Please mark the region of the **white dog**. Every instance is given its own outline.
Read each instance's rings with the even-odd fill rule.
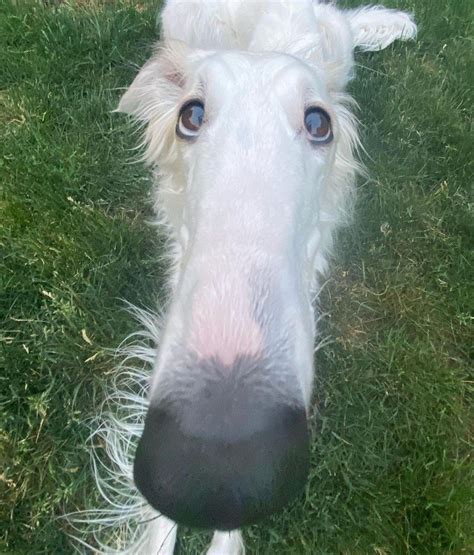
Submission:
[[[97,540],[104,551],[149,554],[172,554],[176,537],[176,523],[217,530],[207,554],[236,555],[244,551],[239,527],[256,522],[283,507],[304,485],[308,469],[308,435],[306,419],[311,397],[316,329],[313,299],[318,292],[320,276],[326,271],[335,227],[348,221],[358,165],[353,154],[358,140],[351,99],[343,92],[354,71],[353,50],[381,50],[397,39],[413,39],[417,29],[409,14],[380,7],[341,10],[330,4],[308,0],[243,1],[168,0],[162,15],[163,41],[123,96],[117,110],[131,115],[143,124],[145,157],[156,173],[156,206],[171,238],[174,263],[169,304],[157,348],[142,346],[131,351],[149,367],[124,370],[125,381],[113,395],[119,410],[105,420],[97,433],[103,436],[113,464],[105,479],[96,467],[100,489],[109,507],[84,519],[113,530]],[[158,324],[153,315],[140,314],[149,336],[156,342]]]

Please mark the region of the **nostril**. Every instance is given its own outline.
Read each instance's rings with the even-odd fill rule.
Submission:
[[[196,527],[220,529],[234,529],[247,524],[252,524],[279,510],[301,490],[306,480],[309,463],[308,434],[306,415],[304,408],[278,403],[243,392],[242,397],[234,391],[231,399],[220,394],[224,389],[219,388],[218,396],[212,389],[183,405],[161,403],[150,407],[143,434],[137,449],[134,466],[134,476],[137,487],[154,508],[179,523]]]

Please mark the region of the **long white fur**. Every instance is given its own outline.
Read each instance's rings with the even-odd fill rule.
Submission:
[[[175,290],[183,251],[178,238],[184,207],[184,177],[174,130],[182,95],[181,85],[192,67],[209,51],[240,49],[252,52],[282,52],[293,56],[318,69],[324,77],[340,130],[332,172],[319,200],[321,211],[315,234],[317,245],[314,258],[305,281],[311,285],[314,296],[320,291],[319,276],[326,271],[332,248],[332,238],[335,227],[349,221],[356,174],[361,168],[354,155],[359,142],[355,118],[351,110],[355,102],[343,91],[347,83],[353,77],[353,49],[376,50],[384,48],[397,39],[405,40],[415,37],[416,27],[410,15],[376,6],[344,11],[331,4],[308,0],[255,1],[249,0],[210,2],[203,0],[168,0],[162,16],[164,40],[153,57],[142,69],[120,102],[119,110],[132,114],[144,127],[144,159],[153,166],[157,183],[156,196],[157,220],[164,225],[169,236],[172,266],[170,291]],[[97,421],[93,425],[93,473],[104,508],[69,515],[80,550],[85,546],[96,552],[130,554],[172,554],[176,537],[176,525],[150,508],[134,487],[132,470],[135,447],[141,434],[148,405],[150,375],[156,363],[163,319],[156,314],[137,309],[131,309],[144,331],[133,335],[119,350],[122,360]],[[244,550],[240,532],[228,533],[215,532],[208,555],[240,555]]]

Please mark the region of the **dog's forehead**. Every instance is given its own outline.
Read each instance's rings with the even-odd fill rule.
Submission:
[[[214,82],[221,82],[224,78],[232,82],[234,86],[246,88],[250,82],[253,87],[259,83],[264,85],[273,84],[283,81],[287,83],[288,87],[304,84],[313,85],[319,82],[324,83],[324,78],[318,70],[296,57],[285,53],[273,52],[258,53],[235,51],[220,51],[208,55],[199,61],[197,70],[210,86]]]

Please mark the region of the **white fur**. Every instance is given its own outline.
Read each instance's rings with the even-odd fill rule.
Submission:
[[[149,508],[134,488],[132,478],[133,453],[142,430],[149,399],[166,382],[179,382],[179,376],[170,372],[172,352],[177,346],[230,361],[240,353],[253,353],[262,348],[262,338],[250,315],[255,314],[271,348],[268,357],[293,359],[296,373],[270,377],[283,388],[293,386],[309,408],[313,373],[313,355],[316,332],[312,298],[320,291],[319,277],[327,270],[334,230],[350,219],[355,177],[360,168],[354,153],[358,143],[352,100],[343,90],[354,73],[353,50],[379,50],[396,40],[414,38],[417,28],[408,14],[375,6],[346,11],[311,0],[239,1],[169,0],[162,14],[164,40],[121,99],[118,110],[132,115],[144,128],[144,159],[155,169],[157,214],[170,235],[172,257],[171,300],[163,326],[156,315],[135,311],[145,330],[138,343],[126,349],[123,363],[92,440],[103,445],[110,463],[94,458],[94,473],[106,509],[73,515],[72,519],[80,529],[86,521],[93,548],[108,553],[172,553],[177,526]],[[185,99],[204,96],[209,123],[196,144],[184,144],[174,134],[178,112]],[[331,146],[314,149],[305,138],[301,120],[306,105],[319,104],[330,113],[336,138]],[[241,555],[244,546],[239,532],[215,533],[208,555]],[[251,298],[254,290],[262,291],[258,299]]]
[[[237,531],[230,532],[215,532],[213,536],[212,542],[207,552],[207,555],[243,555],[245,551],[241,534]]]
[[[384,49],[397,39],[402,40],[409,40],[415,38],[417,31],[416,25],[411,14],[384,8],[381,6],[369,6],[360,8],[353,10],[348,10],[346,13],[353,36],[353,40],[356,47],[365,51],[376,51]]]

